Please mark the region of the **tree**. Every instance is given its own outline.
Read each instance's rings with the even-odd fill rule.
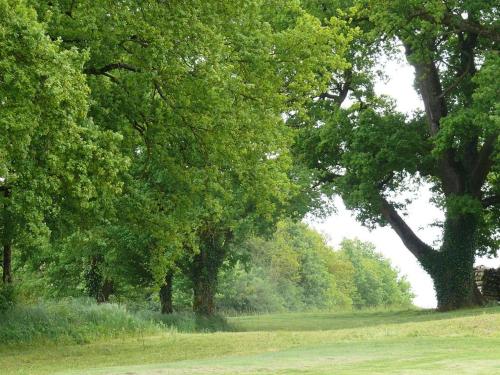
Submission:
[[[234,3],[195,0],[166,2],[129,0],[117,2],[102,1],[80,2],[59,0],[34,2],[40,18],[48,24],[50,35],[68,49],[77,48],[88,51],[89,58],[83,69],[91,90],[92,105],[89,113],[103,129],[121,132],[124,138],[121,151],[131,159],[131,166],[125,179],[124,195],[144,196],[140,206],[129,200],[130,207],[136,208],[132,228],[144,217],[148,219],[141,228],[151,240],[152,247],[143,250],[151,255],[149,267],[158,286],[165,285],[165,277],[179,261],[187,258],[195,292],[194,310],[207,314],[213,313],[213,298],[218,269],[227,255],[229,240],[273,222],[286,202],[297,190],[288,177],[290,132],[284,125],[282,113],[301,110],[304,97],[324,91],[325,72],[345,63],[342,57],[349,37],[344,35],[345,23],[334,19],[326,26],[303,10],[296,1],[285,4],[275,0]]]
[[[302,134],[296,150],[315,172],[316,185],[342,196],[347,207],[355,211],[359,220],[368,225],[390,225],[407,247],[433,279],[440,310],[449,310],[482,303],[473,278],[473,265],[476,254],[496,254],[499,244],[499,141],[500,124],[498,115],[499,97],[496,81],[499,66],[498,47],[499,37],[497,8],[491,1],[326,1],[310,5],[318,17],[336,14],[337,6],[342,3],[345,17],[351,19],[359,34],[350,51],[351,67],[345,70],[333,71],[330,89],[310,103],[310,120],[290,119],[294,126],[302,126]],[[382,51],[390,54],[400,47],[404,49],[407,61],[415,70],[415,86],[423,101],[425,112],[408,116],[398,113],[389,99],[375,96],[373,86],[375,78],[374,63]],[[442,228],[442,243],[437,247],[424,243],[407,224],[402,213],[409,202],[397,198],[401,193],[423,185],[429,184],[434,195],[433,202],[443,210],[445,218]]]
[[[354,279],[355,291],[352,295],[354,305],[358,308],[382,306],[411,306],[414,295],[411,292],[409,283],[404,278],[399,278],[397,270],[393,269],[390,262],[375,252],[375,248],[373,244],[356,240],[350,240],[344,239],[340,246],[340,255],[345,257],[352,263],[354,272],[353,279]]]
[[[126,161],[116,152],[121,137],[115,133],[98,128],[87,115],[89,90],[84,76],[81,72],[86,56],[75,50],[64,50],[58,42],[50,40],[42,24],[37,21],[35,12],[22,1],[1,0],[0,7],[0,205],[2,212],[0,217],[1,239],[3,250],[3,283],[12,283],[12,252],[15,246],[19,248],[19,259],[35,256],[54,238],[69,232],[73,225],[99,219],[97,212],[105,212],[106,197],[121,191],[117,176]]]

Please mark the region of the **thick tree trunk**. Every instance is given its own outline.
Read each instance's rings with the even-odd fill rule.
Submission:
[[[475,217],[471,215],[467,215],[454,218],[448,218],[445,223],[443,244],[440,252],[434,255],[426,262],[422,262],[434,281],[439,311],[447,311],[462,308],[482,305],[484,301],[476,285],[474,275],[474,265],[476,245],[477,227],[477,221]]]
[[[161,308],[161,314],[169,314],[173,313],[173,303],[172,299],[173,285],[172,286],[173,280],[173,273],[174,272],[170,271],[166,274],[164,283],[161,287],[159,293]]]
[[[90,259],[90,266],[85,275],[85,279],[86,289],[89,296],[95,298],[97,303],[104,303],[109,302],[109,298],[115,291],[115,286],[112,279],[103,276],[101,271],[100,264],[102,261],[102,256],[92,256]]]
[[[194,296],[193,301],[193,310],[196,314],[210,316],[215,313],[215,296],[217,284],[218,272],[224,260],[224,251],[223,246],[211,240],[206,243],[200,248],[200,252],[194,257],[191,272]]]
[[[435,250],[420,240],[389,202],[382,197],[380,209],[382,214],[402,240],[405,245],[419,261],[423,267],[433,279],[438,302],[438,309],[442,311],[454,310],[465,307],[478,306],[484,304],[484,299],[478,289],[474,279],[474,263],[477,244],[478,226],[478,218],[472,214],[457,214],[453,217],[449,212],[445,222],[443,243],[439,252]]]
[[[466,259],[462,258],[463,263],[461,263],[459,258],[455,259],[445,256],[439,265],[442,269],[431,274],[434,284],[436,292],[436,296],[438,301],[438,310],[442,311],[446,311],[475,306],[481,306],[484,302],[483,298],[476,286],[474,278],[473,266],[469,266],[470,262]]]
[[[207,316],[212,316],[215,312],[215,301],[214,301],[216,289],[216,283],[214,278],[199,279],[193,286],[194,290],[193,311],[197,314]]]
[[[2,279],[4,284],[8,284],[12,283],[12,248],[10,243],[7,243],[3,245],[3,260],[2,264],[3,266],[3,270]]]
[[[111,295],[114,291],[114,284],[112,280],[105,278],[98,292],[97,297],[97,302],[100,303],[105,303],[109,302],[109,299]]]

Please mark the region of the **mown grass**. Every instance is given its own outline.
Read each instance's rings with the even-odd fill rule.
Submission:
[[[430,311],[378,311],[346,313],[301,313],[234,317],[227,320],[233,332],[195,333],[181,333],[175,330],[166,330],[141,336],[102,339],[83,345],[63,345],[53,342],[42,345],[19,344],[12,346],[0,345],[0,371],[1,375],[89,374],[154,375],[167,374],[448,374],[500,374],[500,308],[466,310],[443,314]]]
[[[243,316],[230,318],[231,328],[238,331],[309,331],[363,328],[389,324],[394,325],[406,323],[413,323],[430,321],[449,320],[458,317],[476,316],[483,314],[496,314],[500,313],[500,308],[491,307],[484,309],[469,309],[451,312],[439,313],[433,310],[426,310],[413,308],[404,310],[395,308],[391,309],[379,309],[337,312],[333,313],[322,313],[266,314],[258,316]]]

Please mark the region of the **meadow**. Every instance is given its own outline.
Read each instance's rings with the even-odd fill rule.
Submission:
[[[0,345],[0,374],[5,375],[86,374],[119,375],[204,374],[465,374],[500,374],[500,307],[473,309],[447,313],[439,313],[429,310],[382,310],[345,312],[291,313],[229,317],[224,323],[196,322],[194,316],[180,314],[163,323],[151,315],[147,316],[129,312],[116,306],[101,307],[97,306],[84,313],[52,311],[52,328],[35,334],[34,325],[29,340],[13,339]],[[68,322],[65,329],[55,330],[56,325],[62,326]],[[99,332],[92,336],[85,332]]]

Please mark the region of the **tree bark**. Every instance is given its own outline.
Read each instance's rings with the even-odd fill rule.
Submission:
[[[3,270],[2,279],[4,284],[8,284],[12,283],[12,251],[11,244],[6,242],[3,246]]]
[[[173,273],[174,272],[170,271],[166,274],[164,283],[161,287],[159,293],[161,308],[161,314],[169,314],[173,313],[173,303],[172,299],[173,289]]]
[[[193,311],[197,314],[207,316],[212,316],[215,312],[215,296],[217,284],[218,273],[224,259],[225,252],[224,247],[224,242],[220,243],[214,238],[206,239],[200,248],[199,253],[194,256],[191,272],[191,276],[194,294],[193,299]]]
[[[474,265],[476,246],[477,226],[477,219],[472,215],[464,215],[459,217],[447,218],[444,230],[444,241],[440,252],[431,264],[424,265],[433,279],[435,287],[439,311],[447,311],[462,308],[482,305],[484,300],[477,287],[474,276]]]
[[[472,214],[447,213],[444,229],[443,243],[439,251],[416,253],[407,243],[410,236],[398,233],[408,247],[433,279],[437,297],[439,310],[444,311],[473,306],[482,305],[484,301],[475,283],[473,266],[476,252],[478,229],[478,218]],[[481,188],[491,167],[492,162],[490,155],[498,134],[493,134],[485,142],[481,151],[477,152],[477,138],[470,141],[463,161],[456,157],[454,149],[450,148],[442,152],[438,161],[439,176],[444,195],[448,198],[452,196],[458,197],[469,196],[481,200]],[[448,113],[446,94],[443,90],[439,71],[435,62],[429,57],[415,56],[410,45],[406,42],[405,46],[408,61],[415,69],[416,76],[415,81],[424,103],[430,134],[435,137],[440,131],[441,121]],[[458,75],[462,79],[466,74],[469,81],[475,73],[474,52],[477,36],[470,31],[468,35],[459,35],[461,54],[461,70]],[[466,91],[471,102],[473,87],[471,82]],[[429,40],[428,50],[432,51],[435,41]],[[415,248],[418,241],[410,241]]]
[[[85,275],[85,281],[87,292],[89,296],[95,298],[97,303],[105,303],[109,301],[109,297],[115,292],[115,286],[112,279],[103,276],[101,271],[100,264],[102,261],[102,256],[92,256],[90,259],[90,266],[88,270]]]
[[[109,302],[109,299],[111,295],[114,291],[114,285],[113,281],[107,278],[105,278],[101,286],[97,296],[97,302],[100,303],[105,303]]]
[[[421,241],[389,202],[382,198],[381,211],[384,217],[402,240],[406,247],[410,250],[433,280],[437,298],[439,311],[445,311],[474,306],[479,306],[484,303],[484,299],[478,289],[474,279],[474,264],[478,230],[478,220],[473,214],[447,217],[444,228],[444,237],[442,247],[437,251]]]

